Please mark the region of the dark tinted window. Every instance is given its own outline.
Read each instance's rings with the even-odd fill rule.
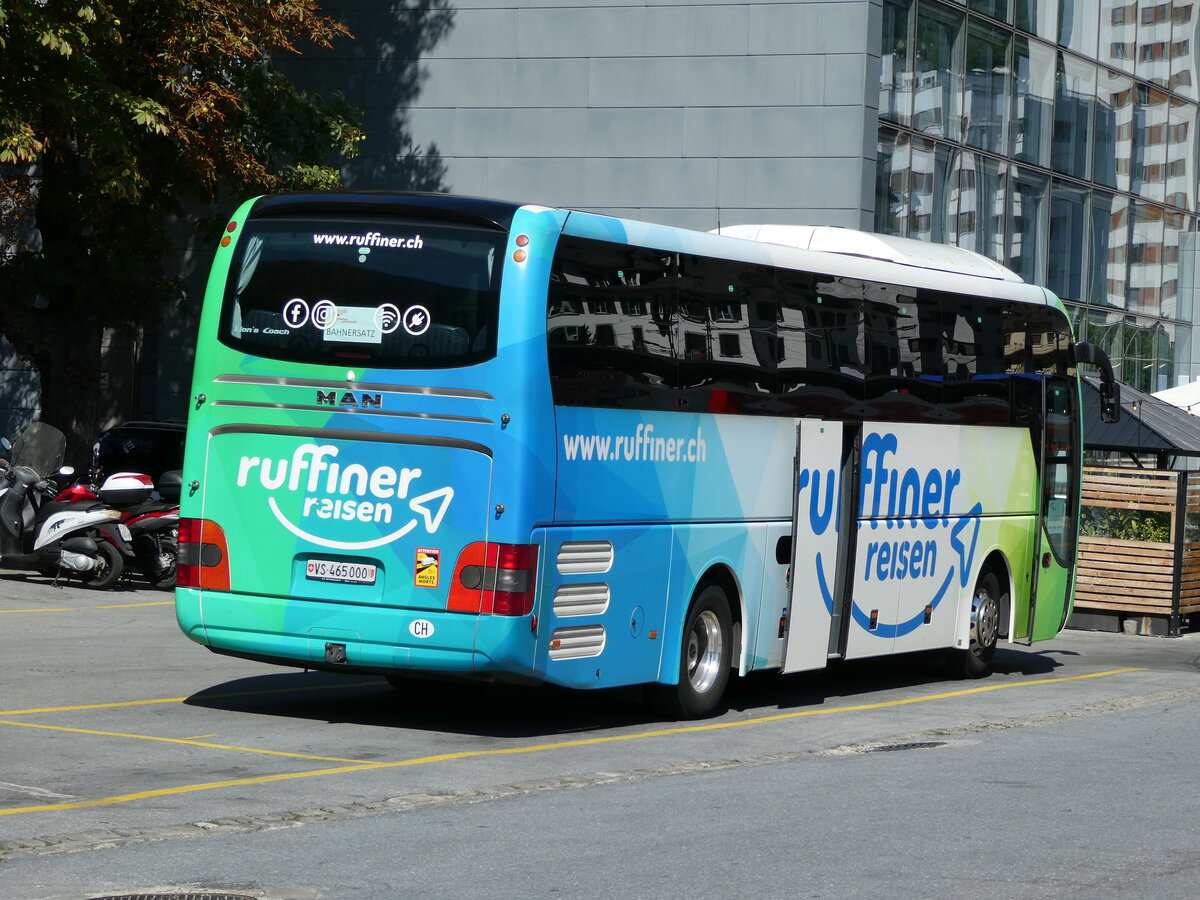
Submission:
[[[760,413],[776,389],[775,365],[773,354],[776,325],[772,302],[775,294],[774,269],[724,260],[684,255],[679,258],[679,287],[673,324],[677,337],[675,346],[683,348],[680,369],[681,406],[689,410],[734,413]],[[764,300],[771,307],[763,309]]]
[[[554,261],[548,294],[547,322],[550,363],[556,403],[572,405],[675,409],[678,364],[672,320],[676,294],[676,261],[671,254],[619,245],[562,238]]]
[[[355,363],[379,367],[420,368],[466,365],[495,356],[500,274],[505,234],[488,230],[415,221],[389,221],[266,219],[247,221],[231,270],[220,329],[221,341],[244,352],[281,359],[329,364]]]
[[[852,420],[936,422],[997,425],[1028,424],[1028,384],[1070,373],[1070,335],[1064,315],[1053,309],[981,298],[564,237],[554,260],[547,310],[551,374],[556,404],[838,418]]]
[[[784,414],[797,416],[814,415],[842,418],[859,418],[864,397],[863,380],[865,376],[866,340],[861,302],[856,291],[834,280],[797,272],[781,271],[779,275],[777,330],[779,338],[778,392]]]

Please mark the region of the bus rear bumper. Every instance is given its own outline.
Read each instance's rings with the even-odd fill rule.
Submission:
[[[507,674],[520,677],[533,676],[534,639],[528,617],[483,616],[434,610],[366,606],[177,588],[176,611],[180,627],[188,637],[218,652],[305,667],[385,672],[398,671],[455,674]]]

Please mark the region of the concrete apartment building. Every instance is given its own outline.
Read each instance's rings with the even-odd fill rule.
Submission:
[[[949,243],[979,251],[1058,293],[1069,304],[1080,337],[1105,346],[1121,380],[1151,392],[1200,378],[1195,279],[1200,110],[1197,36],[1198,0],[448,0],[328,0],[323,6],[349,24],[358,39],[295,61],[290,69],[305,86],[341,92],[364,111],[369,140],[344,175],[352,188],[437,190],[595,211],[705,230],[741,223],[829,224]],[[130,416],[182,417],[188,388],[188,324],[162,338],[186,352],[147,352],[141,387],[130,399]],[[204,266],[203,252],[184,265]]]

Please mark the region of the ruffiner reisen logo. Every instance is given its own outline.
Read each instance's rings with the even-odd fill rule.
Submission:
[[[983,505],[977,501],[964,515],[951,514],[956,487],[961,492],[962,471],[956,467],[893,468],[889,457],[900,455],[899,437],[892,433],[868,433],[862,443],[858,520],[865,522],[856,539],[863,545],[864,570],[854,575],[863,586],[874,582],[899,581],[910,587],[900,593],[903,605],[918,612],[895,622],[872,622],[870,615],[852,599],[850,612],[853,620],[872,635],[885,638],[900,637],[917,629],[925,620],[925,607],[936,608],[957,580],[961,589],[966,587],[972,571]],[[840,472],[815,469],[800,469],[797,484],[802,509],[807,504],[810,531],[819,537],[830,528],[839,531],[837,508],[841,501]],[[828,612],[833,613],[832,571],[827,574],[821,552],[813,558],[819,589]],[[948,533],[948,549],[941,539]]]
[[[291,533],[313,543],[335,549],[358,550],[374,548],[395,541],[422,523],[430,535],[437,531],[454,496],[453,487],[445,486],[410,497],[423,474],[420,468],[395,468],[385,465],[370,468],[358,463],[342,464],[336,461],[339,452],[336,446],[306,443],[296,448],[290,458],[242,456],[239,462],[236,484],[240,489],[255,480],[270,493],[266,501],[276,519]],[[357,541],[338,540],[313,533],[311,529],[325,522],[369,523],[386,526],[402,521],[400,527],[370,539]],[[282,510],[275,495],[282,492],[304,494],[297,515],[304,525],[291,520]]]

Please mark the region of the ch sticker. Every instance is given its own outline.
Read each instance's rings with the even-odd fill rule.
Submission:
[[[440,549],[418,548],[416,552],[416,561],[414,571],[414,586],[437,588],[439,583]]]

